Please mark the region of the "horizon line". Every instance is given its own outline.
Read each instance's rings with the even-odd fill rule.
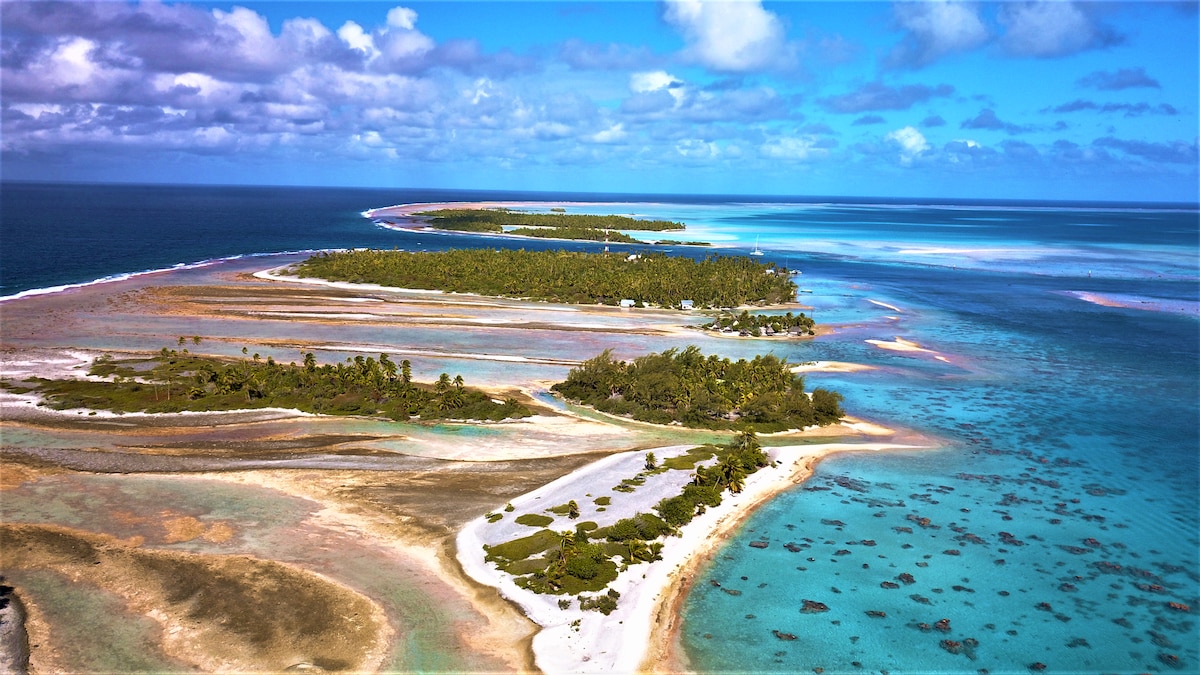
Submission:
[[[571,201],[582,201],[581,196],[602,196],[606,198],[593,200],[604,202],[645,202],[670,198],[677,200],[689,198],[703,198],[743,202],[813,204],[838,204],[860,206],[878,205],[951,206],[1096,206],[1123,208],[1142,208],[1200,210],[1200,197],[1195,201],[1164,201],[1094,200],[1074,198],[942,197],[867,195],[810,195],[794,194],[693,192],[611,192],[580,190],[542,190],[507,188],[477,188],[412,186],[365,186],[326,184],[137,182],[133,181],[86,181],[0,178],[0,185],[107,186],[196,188],[256,188],[385,191],[390,190],[525,195],[572,195]],[[552,198],[525,201],[557,201]]]

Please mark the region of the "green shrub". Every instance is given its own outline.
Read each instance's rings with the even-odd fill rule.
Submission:
[[[611,614],[617,607],[617,600],[608,594],[591,597],[580,597],[580,605],[581,609],[598,611],[605,615]]]
[[[606,538],[611,541],[625,541],[633,539],[641,538],[641,533],[635,521],[631,518],[623,518],[607,528],[605,534]]]
[[[534,527],[544,527],[553,522],[554,518],[540,514],[523,514],[516,518],[515,522],[519,524]]]
[[[694,503],[681,495],[664,499],[657,504],[655,509],[662,518],[670,525],[678,527],[688,523],[694,517],[696,508]]]
[[[720,505],[722,501],[721,490],[715,486],[711,485],[707,485],[701,486],[693,484],[689,484],[684,487],[682,496],[694,504],[715,507]]]
[[[566,572],[571,575],[583,580],[589,580],[595,578],[599,572],[599,564],[593,559],[586,557],[577,556],[570,559],[567,563],[566,568]]]
[[[650,541],[670,533],[672,529],[664,520],[653,514],[645,513],[640,513],[632,517],[643,539]]]

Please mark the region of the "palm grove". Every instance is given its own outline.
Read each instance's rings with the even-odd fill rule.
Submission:
[[[739,256],[708,256],[701,260],[657,254],[638,256],[577,252],[476,249],[457,249],[440,252],[419,252],[368,250],[321,253],[300,263],[292,271],[301,276],[356,283],[369,283],[401,288],[437,290],[580,304],[617,304],[624,299],[661,307],[680,307],[688,299],[697,308],[711,308],[777,304],[793,301],[798,290],[790,278],[767,265]]]
[[[617,361],[608,350],[570,371],[566,380],[551,387],[555,392],[605,412],[659,424],[675,422],[689,426],[715,429],[734,428],[768,432],[834,423],[843,416],[840,394],[819,388],[808,394],[804,391],[804,379],[792,372],[787,362],[770,355],[734,361],[714,355],[704,356],[696,346],[689,346],[681,351],[673,350],[638,357],[629,362]]]
[[[340,415],[382,415],[394,420],[426,419],[498,420],[528,416],[530,411],[513,399],[494,400],[485,393],[465,386],[463,378],[442,373],[433,385],[414,382],[408,359],[398,363],[381,353],[378,359],[359,355],[342,362],[318,364],[313,352],[305,353],[302,365],[277,363],[270,355],[263,361],[258,354],[237,361],[194,355],[165,348],[152,358],[113,359],[110,355],[98,358],[89,373],[105,380],[32,380],[26,383],[43,395],[52,407],[101,409],[122,412],[144,411],[149,412],[212,411],[273,407],[292,408],[307,412]]]

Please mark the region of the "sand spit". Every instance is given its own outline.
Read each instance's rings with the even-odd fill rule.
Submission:
[[[342,282],[310,277],[302,277],[282,273],[293,266],[289,265],[256,272],[252,275],[256,278],[266,280],[307,284],[360,292],[381,292],[421,295],[443,295],[444,291],[436,290],[408,289],[396,287],[383,286],[377,284]],[[485,296],[476,296],[481,298]]]
[[[896,336],[893,341],[889,341],[874,339],[868,339],[865,342],[886,350],[901,352],[910,352],[937,353],[923,347],[919,344]]]
[[[1132,309],[1195,316],[1200,316],[1200,304],[1193,301],[1114,294],[1105,294],[1082,291],[1063,291],[1062,294],[1096,305],[1106,307]]]
[[[817,361],[800,364],[792,367],[791,372],[799,374],[810,372],[821,372],[848,373],[868,371],[877,369],[873,366],[848,362],[828,361]]]
[[[542,513],[545,508],[576,499],[582,510],[580,519],[596,521],[601,527],[651,508],[661,499],[674,495],[689,478],[687,471],[670,471],[648,477],[645,484],[628,494],[609,491],[605,488],[637,473],[644,461],[645,452],[627,452],[608,457],[511,501],[514,511],[495,524],[482,517],[471,522],[457,535],[458,558],[467,574],[484,584],[498,588],[502,595],[517,604],[543,629],[532,639],[537,666],[547,673],[633,673],[652,667],[671,668],[669,642],[674,614],[669,610],[694,575],[699,560],[713,551],[759,504],[808,477],[818,460],[835,452],[920,448],[892,443],[835,443],[768,448],[767,453],[777,463],[750,476],[741,494],[726,494],[721,506],[707,510],[681,529],[679,537],[668,537],[661,561],[631,566],[609,586],[621,594],[617,609],[607,616],[597,612],[580,610],[574,598],[566,610],[559,607],[560,596],[539,595],[515,585],[513,578],[484,560],[483,544],[497,544],[517,537],[522,530],[512,522],[522,513]],[[654,449],[657,456],[663,459],[683,453],[689,445]],[[610,496],[611,504],[598,514],[591,497]],[[565,520],[548,527],[563,529],[574,525]]]
[[[898,313],[903,313],[903,310],[893,305],[876,300],[867,298],[867,301],[875,305],[886,308]]]
[[[900,337],[895,337],[893,341],[880,340],[876,339],[869,339],[864,341],[882,349],[903,353],[916,354],[926,354],[931,356],[936,360],[949,363],[950,359],[938,352],[924,347],[916,342],[910,341]]]

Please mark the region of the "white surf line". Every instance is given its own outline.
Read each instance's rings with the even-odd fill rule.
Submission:
[[[876,300],[868,298],[867,301],[871,303],[894,311],[899,313],[903,313],[905,311],[893,305],[889,304]]]

